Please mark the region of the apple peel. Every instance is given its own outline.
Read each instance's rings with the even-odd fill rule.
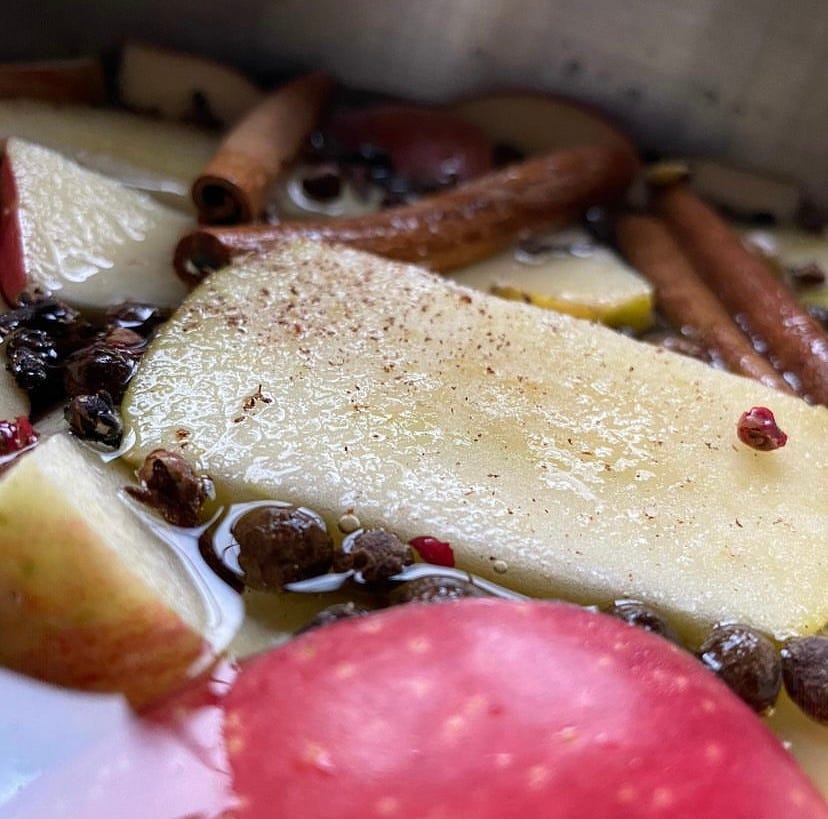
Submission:
[[[776,738],[750,710],[694,658],[662,639],[608,617],[565,604],[508,602],[476,599],[431,606],[413,605],[320,629],[245,664],[220,706],[224,712],[224,741],[240,818],[268,815],[347,819],[368,816],[472,816],[482,819],[534,816],[577,817],[642,817],[760,819],[828,816],[828,807]],[[187,691],[182,700],[174,696],[153,719],[188,731],[181,707],[200,700]]]

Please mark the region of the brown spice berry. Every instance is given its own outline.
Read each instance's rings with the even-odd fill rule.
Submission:
[[[363,616],[372,612],[372,609],[361,606],[351,601],[343,603],[334,604],[320,611],[307,623],[294,633],[298,635],[317,628],[331,624],[340,620]]]
[[[212,482],[205,476],[196,474],[193,468],[180,454],[157,448],[147,456],[137,475],[141,485],[126,487],[127,493],[138,500],[156,509],[166,521],[176,526],[193,527],[199,523],[201,510],[212,491]]]
[[[414,555],[411,547],[401,541],[396,535],[381,529],[374,530],[361,530],[352,534],[342,542],[342,551],[335,557],[334,566],[335,571],[344,571],[353,570],[360,573],[367,583],[376,583],[387,579],[401,572],[404,566],[411,565],[414,561]]]
[[[678,645],[682,645],[681,640],[673,628],[661,614],[644,604],[634,600],[620,600],[615,602],[604,611],[609,615],[622,620],[631,625],[639,627],[663,637]]]
[[[780,656],[773,644],[759,632],[744,625],[734,624],[720,624],[713,629],[697,652],[698,658],[750,706],[759,713],[765,712],[773,706],[781,689],[782,673]]]
[[[444,602],[469,597],[487,597],[491,596],[484,590],[468,581],[446,576],[435,575],[415,579],[405,583],[391,593],[390,600],[391,604],[400,604],[413,602],[434,603]]]
[[[782,671],[785,688],[789,696],[805,714],[817,721],[828,725],[828,637],[818,635],[788,640],[781,652]]]
[[[308,510],[292,506],[270,504],[256,507],[242,515],[232,526],[231,531],[239,546],[238,563],[243,572],[243,582],[251,588],[280,591],[285,584],[324,574],[330,569],[333,559],[333,544],[322,519]]]

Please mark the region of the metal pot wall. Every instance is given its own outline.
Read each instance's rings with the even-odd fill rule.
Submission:
[[[76,55],[116,44],[127,37],[142,38],[224,59],[262,75],[274,75],[300,67],[325,67],[350,84],[437,100],[493,86],[531,85],[594,103],[628,124],[643,148],[710,155],[798,177],[822,203],[828,203],[828,155],[823,146],[828,127],[828,91],[824,85],[828,58],[828,5],[818,0],[751,0],[747,2],[664,0],[249,0],[189,3],[181,0],[50,2],[15,9],[0,29],[0,58]]]

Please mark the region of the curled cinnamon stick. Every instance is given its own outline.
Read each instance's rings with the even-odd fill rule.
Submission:
[[[102,62],[96,58],[79,58],[75,59],[25,63],[11,63],[0,65],[0,98],[22,98],[43,100],[56,103],[101,104],[106,101],[107,95]]]
[[[770,270],[764,262],[746,248],[738,234],[709,207],[684,185],[680,184],[657,190],[654,199],[657,208],[702,277],[728,310],[747,331],[767,346],[769,358],[779,371],[792,374],[804,398],[828,406],[828,335],[797,301],[791,292]]]
[[[455,269],[485,257],[508,245],[525,229],[545,225],[561,225],[580,214],[586,207],[615,199],[627,188],[637,171],[638,160],[630,148],[622,144],[609,146],[597,145],[564,150],[530,160],[475,179],[453,189],[425,197],[414,203],[362,216],[324,221],[302,221],[228,228],[203,228],[183,238],[176,249],[175,264],[180,275],[191,281],[225,265],[236,255],[263,251],[287,239],[300,237],[345,244],[397,260],[421,263],[439,272]]]
[[[615,237],[622,255],[653,284],[657,306],[674,326],[687,330],[731,371],[756,379],[769,386],[789,392],[790,388],[779,373],[753,347],[749,339],[733,321],[725,308],[695,271],[690,261],[663,222],[655,217],[633,214],[619,216],[615,224]]]
[[[305,139],[317,124],[322,109],[333,87],[333,79],[322,72],[315,72],[285,84],[270,94],[233,128],[220,146],[216,154],[193,185],[192,194],[201,222],[209,224],[234,224],[252,221],[262,212],[269,189],[275,179],[299,151]]]

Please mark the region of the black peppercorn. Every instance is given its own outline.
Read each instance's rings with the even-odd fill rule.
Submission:
[[[73,434],[82,439],[116,449],[121,443],[123,432],[123,423],[111,397],[106,391],[90,395],[82,395],[73,397],[65,409],[65,417]]]
[[[64,379],[64,385],[68,396],[90,394],[101,391],[109,392],[115,402],[120,402],[136,369],[135,358],[122,348],[113,346],[98,341],[73,353],[66,361]]]

